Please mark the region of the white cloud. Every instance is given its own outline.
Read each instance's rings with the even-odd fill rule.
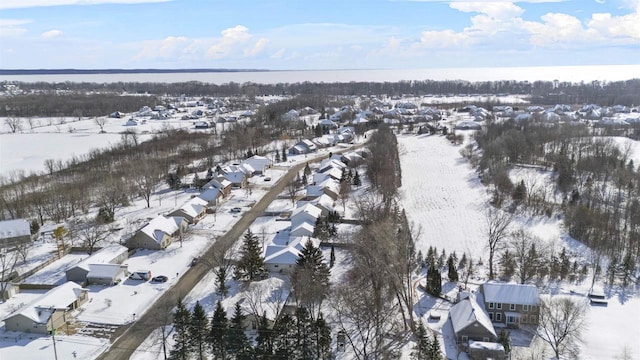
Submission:
[[[428,48],[441,48],[454,47],[467,46],[471,40],[468,34],[466,34],[463,32],[456,32],[452,30],[443,30],[441,31],[426,31],[422,32],[421,41],[422,46]]]
[[[608,13],[601,13],[593,14],[591,19],[588,23],[589,28],[593,29],[599,33],[612,38],[619,39],[630,38],[634,40],[640,40],[640,11],[636,11],[635,13],[614,17]]]
[[[22,26],[32,22],[31,20],[17,19],[0,19],[0,37],[12,37],[19,36],[26,33],[27,29]]]
[[[245,49],[244,54],[246,56],[254,56],[258,54],[262,51],[269,41],[265,38],[260,38],[254,45],[253,47]]]
[[[270,54],[270,58],[275,59],[281,59],[284,55],[286,51],[286,49],[285,48],[281,48],[281,49],[271,55]]]
[[[487,1],[483,2],[473,1],[469,2],[454,2],[450,4],[451,8],[464,12],[473,12],[486,14],[492,17],[500,19],[507,19],[520,16],[525,10],[515,5],[511,2],[499,1]]]
[[[63,32],[59,30],[57,30],[53,29],[55,30],[50,30],[42,33],[41,36],[42,38],[49,39],[59,37],[63,35]]]
[[[159,58],[164,59],[169,59],[175,57],[179,57],[184,51],[188,49],[192,42],[192,41],[185,37],[179,36],[170,36],[162,40],[150,40],[142,43],[142,48],[134,58],[135,60],[150,59],[155,59]]]
[[[58,6],[73,5],[85,5],[108,4],[127,4],[150,3],[156,3],[174,1],[172,0],[2,0],[0,3],[0,9],[11,9],[22,8],[43,7]]]
[[[234,27],[226,29],[221,32],[222,36],[216,43],[207,50],[206,56],[215,59],[219,59],[228,55],[239,45],[245,44],[250,40],[252,36],[249,32],[248,28],[242,25],[238,25]]]

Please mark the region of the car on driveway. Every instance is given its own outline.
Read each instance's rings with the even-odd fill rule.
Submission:
[[[241,208],[239,207],[235,207],[230,210],[233,213],[237,213],[241,212]]]
[[[266,182],[271,181],[271,178],[269,177],[265,177],[264,180]]]
[[[152,278],[152,282],[161,283],[163,283],[167,281],[168,279],[168,277],[163,275],[159,275]]]

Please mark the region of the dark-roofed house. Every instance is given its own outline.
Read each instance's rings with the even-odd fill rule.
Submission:
[[[71,312],[79,307],[89,299],[88,290],[73,282],[68,282],[64,284],[54,288],[36,299],[28,305],[24,306],[4,319],[6,330],[46,334],[63,326],[70,318]]]
[[[484,304],[491,320],[495,323],[501,323],[511,327],[517,327],[522,324],[530,324],[537,327],[540,308],[539,294],[537,288],[533,285],[512,284],[493,282],[488,282],[481,285],[480,291],[483,295]]]
[[[453,306],[448,314],[451,321],[456,338],[456,342],[465,344],[469,341],[495,342],[497,338],[496,332],[488,315],[477,302],[475,296],[470,295]]]

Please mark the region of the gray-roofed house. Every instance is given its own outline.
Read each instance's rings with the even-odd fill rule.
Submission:
[[[68,269],[67,269],[65,273],[67,281],[73,281],[79,283],[83,283],[87,280],[87,276],[91,270],[90,267],[91,264],[120,264],[128,258],[128,249],[125,247],[118,244],[114,244],[104,247]]]
[[[132,248],[139,248],[155,250],[162,250],[171,244],[173,236],[186,229],[188,225],[186,220],[181,217],[172,217],[158,216],[150,221],[150,222],[137,231],[132,237],[127,240],[127,247]]]
[[[180,217],[184,218],[188,223],[192,224],[196,224],[200,220],[206,216],[206,212],[208,203],[209,202],[199,197],[194,197],[189,200],[181,207],[169,213],[169,216]]]
[[[16,219],[10,220],[0,221],[0,248],[4,247],[13,246],[20,243],[25,243],[31,241],[30,225],[28,221],[24,219]]]
[[[517,327],[522,324],[538,325],[540,306],[539,294],[537,288],[533,285],[527,285],[492,282],[488,282],[481,285],[480,291],[483,295],[483,299],[485,307],[492,322],[505,324],[509,327]]]
[[[489,317],[482,307],[477,302],[475,296],[471,295],[456,304],[450,309],[449,316],[452,324],[456,339],[456,343],[460,343],[467,344],[469,340],[487,342],[496,342],[497,336],[494,327]]]
[[[71,316],[71,312],[89,300],[88,289],[82,288],[79,284],[72,282],[66,282],[66,283],[54,288],[37,298],[28,305],[24,306],[4,319],[6,330],[46,334],[59,328],[68,322]]]

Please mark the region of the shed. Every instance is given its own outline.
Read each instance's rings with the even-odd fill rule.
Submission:
[[[87,283],[91,284],[114,285],[118,283],[127,276],[127,265],[113,264],[89,264],[90,271],[87,275]]]

